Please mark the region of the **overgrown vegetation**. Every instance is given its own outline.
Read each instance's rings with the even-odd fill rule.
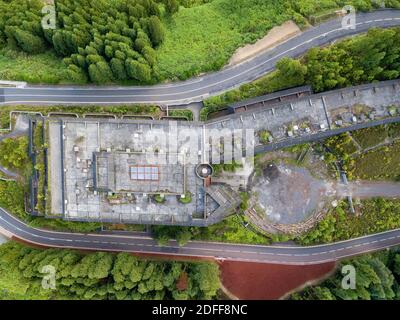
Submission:
[[[347,203],[341,202],[338,207],[331,209],[329,213],[311,230],[298,239],[301,244],[306,245],[321,243],[325,243],[348,239],[392,229],[400,228],[400,200],[388,200],[381,198],[366,200],[362,201],[360,206],[357,209],[361,211],[361,215],[357,216],[350,213]]]
[[[400,200],[391,200],[380,198],[364,200],[356,208],[360,215],[351,214],[346,202],[340,202],[336,208],[332,208],[328,214],[315,227],[298,239],[303,244],[308,244],[323,243],[343,240],[392,229],[400,228]],[[324,160],[331,161],[343,160],[343,167],[350,179],[379,180],[392,180],[399,181],[400,173],[400,141],[384,147],[380,147],[353,157],[352,155],[355,150],[354,144],[348,134],[341,135],[329,138],[325,143],[334,153],[326,155]],[[371,141],[370,135],[373,133],[378,136],[382,137],[383,133],[393,135],[393,129],[397,130],[398,124],[386,126],[381,126],[374,130],[366,129],[359,130],[356,135],[360,141]]]
[[[287,1],[279,1],[237,0],[233,2],[229,0],[215,0],[205,5],[193,7],[189,9],[182,8],[172,19],[165,20],[166,32],[165,42],[157,49],[158,60],[156,65],[160,75],[161,79],[186,79],[202,72],[218,70],[226,64],[235,50],[244,44],[253,42],[265,35],[267,31],[291,18]]]
[[[396,53],[400,45],[400,28],[391,29],[370,29],[367,34],[354,37],[324,48],[311,48],[300,61],[286,58],[277,63],[277,70],[253,82],[243,85],[238,89],[227,92],[219,96],[212,97],[204,101],[205,108],[202,109],[201,114],[203,120],[207,119],[208,114],[224,108],[230,103],[288,88],[307,84],[311,85],[315,92],[320,92],[332,89],[349,86],[371,81],[395,79],[400,76],[400,58]]]
[[[243,164],[233,161],[231,163],[213,164],[212,163],[213,171],[214,175],[218,176],[218,175],[222,174],[223,171],[228,172],[234,172],[237,170],[242,168],[243,166]]]
[[[354,164],[352,168],[352,176],[359,179],[378,180],[391,180],[400,181],[400,142],[398,139],[396,142],[390,145],[378,148],[361,155],[354,160]]]
[[[93,299],[114,300],[183,299],[211,299],[215,297],[220,284],[218,267],[214,264],[202,262],[194,263],[153,261],[136,258],[126,253],[115,255],[108,253],[100,252],[84,255],[75,251],[56,249],[32,249],[13,242],[0,245],[0,299]],[[47,265],[52,265],[56,271],[56,289],[43,290],[41,283],[44,275],[41,270]]]
[[[35,84],[41,83],[54,84],[61,84],[71,82],[69,78],[67,66],[62,61],[53,51],[49,50],[48,52],[32,55],[7,48],[0,49],[0,78],[4,80],[15,80],[24,81]],[[81,82],[77,79],[76,84],[82,84],[85,82],[83,78]]]
[[[32,169],[30,158],[28,156],[28,137],[19,137],[17,138],[9,138],[5,139],[0,142],[0,165],[10,170],[11,171],[15,171],[19,174],[26,177],[30,176]]]
[[[317,286],[311,286],[298,293],[293,294],[290,298],[294,300],[400,300],[400,256],[399,249],[396,248],[389,251],[383,251],[372,255],[368,255],[341,262],[335,274],[327,280]],[[341,272],[343,266],[350,265],[355,268],[355,289],[350,288],[345,290],[342,286],[342,281],[344,276]]]
[[[48,147],[45,145],[44,134],[44,129],[43,122],[37,122],[33,132],[33,145],[34,151],[36,155],[36,163],[34,169],[37,173],[38,177],[37,181],[38,185],[37,202],[36,209],[39,213],[44,214],[46,210],[46,190],[45,185],[46,181],[45,158],[45,149]]]
[[[41,24],[43,3],[39,0],[1,0],[0,5],[0,47],[7,51],[0,51],[0,67],[3,79],[22,80],[38,83],[59,83],[70,82],[82,84],[88,81],[99,83],[151,83],[168,79],[184,79],[208,71],[220,69],[227,62],[234,51],[245,44],[254,42],[263,36],[273,27],[292,18],[301,27],[307,24],[306,20],[319,13],[341,8],[346,4],[353,4],[357,9],[367,11],[379,6],[378,1],[368,0],[308,0],[300,1],[288,0],[280,1],[238,0],[234,2],[226,0],[134,0],[127,2],[123,0],[108,1],[81,0],[77,1],[63,0],[56,2],[57,20],[57,28],[43,30]],[[400,7],[399,0],[386,0],[386,7]],[[27,52],[28,56],[19,54]],[[28,70],[24,69],[30,63]]]
[[[351,133],[351,135],[356,141],[360,146],[360,147],[364,149],[370,147],[376,146],[378,144],[383,142],[389,137],[388,132],[388,130],[386,130],[380,126],[369,128],[362,130],[358,130]]]
[[[325,160],[330,163],[341,160],[343,168],[346,172],[349,179],[378,180],[389,180],[400,181],[400,154],[399,123],[354,131],[351,134],[347,133],[332,137],[326,140],[325,144],[332,152],[325,155]],[[359,143],[362,149],[358,150],[356,145],[353,140],[352,137]]]
[[[270,240],[265,237],[256,233],[250,229],[244,226],[245,223],[242,217],[237,215],[233,215],[216,224],[206,227],[187,227],[165,226],[152,226],[151,228],[153,236],[157,239],[160,244],[165,244],[170,239],[176,239],[181,246],[191,240],[219,241],[223,242],[240,243],[263,244],[268,244]]]
[[[161,115],[161,111],[159,107],[150,105],[135,105],[103,106],[26,106],[2,106],[0,110],[0,128],[8,128],[10,124],[10,111],[18,111],[35,112],[40,113],[45,116],[51,113],[68,113],[72,115],[76,114],[81,117],[85,114],[112,114],[117,116],[130,115],[141,115],[152,116],[156,118]]]
[[[269,139],[272,138],[272,137],[271,133],[267,130],[263,130],[258,133],[259,137],[260,143],[264,144],[268,144],[270,142]]]
[[[190,110],[185,109],[179,110],[180,109],[176,110],[169,110],[169,116],[172,117],[180,118],[184,118],[189,121],[193,121],[193,112]]]

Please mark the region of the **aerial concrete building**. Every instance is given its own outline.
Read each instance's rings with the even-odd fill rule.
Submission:
[[[165,121],[90,119],[74,119],[63,118],[48,120],[49,144],[49,161],[51,200],[51,215],[61,216],[65,219],[80,221],[96,221],[121,223],[187,225],[204,226],[221,220],[239,204],[238,195],[226,185],[210,185],[208,177],[200,176],[196,170],[204,158],[204,144],[203,125],[199,123],[175,122],[171,127],[171,122]],[[188,131],[192,136],[191,144],[197,148],[194,152],[188,148]]]

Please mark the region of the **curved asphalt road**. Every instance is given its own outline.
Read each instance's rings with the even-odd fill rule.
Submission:
[[[372,27],[390,27],[400,25],[400,10],[386,10],[358,14],[356,29],[342,29],[340,20],[333,20],[311,29],[270,51],[242,64],[206,76],[183,82],[149,87],[134,87],[126,88],[109,87],[105,88],[49,87],[7,88],[0,89],[0,104],[9,104],[13,103],[68,104],[155,103],[173,105],[200,101],[209,96],[214,95],[255,79],[272,70],[279,59],[285,56],[294,57],[302,54],[311,47],[320,46],[345,36],[363,32]],[[145,253],[190,256],[246,261],[285,264],[309,264],[322,263],[390,247],[400,244],[400,229],[335,243],[311,247],[291,246],[263,246],[193,241],[181,248],[175,241],[171,241],[165,246],[160,247],[151,237],[144,235],[62,233],[32,228],[20,221],[0,207],[0,228],[5,233],[26,241],[44,246],[66,248],[114,251],[141,252]]]
[[[201,101],[208,97],[228,90],[255,79],[274,69],[276,62],[283,57],[297,57],[304,53],[310,48],[324,45],[334,40],[366,31],[372,27],[391,27],[400,25],[400,10],[379,10],[373,12],[357,14],[356,29],[343,29],[341,25],[341,19],[335,19],[309,29],[297,37],[293,38],[271,50],[238,65],[183,82],[177,82],[166,85],[160,85],[145,87],[82,87],[42,86],[19,88],[6,88],[0,89],[0,104],[24,103],[57,104],[113,104],[136,103],[150,103],[172,105],[181,105]]]
[[[0,232],[4,233],[35,244],[52,247],[118,252],[122,251],[140,253],[203,257],[221,259],[281,264],[301,265],[322,263],[336,260],[386,248],[400,244],[400,229],[390,231],[330,244],[309,247],[295,246],[269,246],[234,244],[211,242],[192,241],[181,248],[175,241],[171,241],[165,246],[158,246],[155,240],[148,236],[136,234],[130,235],[117,234],[113,235],[97,233],[88,234],[56,232],[33,228],[20,221],[0,207]]]

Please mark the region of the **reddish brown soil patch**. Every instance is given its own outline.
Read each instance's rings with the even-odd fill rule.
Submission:
[[[176,286],[179,291],[186,290],[187,290],[188,286],[188,276],[186,272],[182,272],[177,282]]]
[[[310,282],[319,280],[326,277],[335,269],[335,262],[315,265],[296,266],[292,265],[285,265],[230,261],[224,261],[220,263],[221,275],[221,280],[225,288],[238,298],[245,300],[268,300],[279,299],[283,297]]]

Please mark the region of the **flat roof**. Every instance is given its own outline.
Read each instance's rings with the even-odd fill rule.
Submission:
[[[228,108],[235,109],[254,104],[265,102],[279,98],[281,98],[292,95],[297,94],[308,93],[312,93],[312,89],[310,85],[305,85],[307,86],[296,87],[279,91],[274,92],[266,95],[260,96],[253,98],[251,98],[244,100],[228,105]]]
[[[95,172],[94,189],[100,191],[106,191],[116,193],[125,193],[174,194],[179,195],[186,193],[185,175],[186,177],[185,158],[185,154],[158,153],[156,158],[151,154],[143,152],[122,152],[124,151],[106,152],[94,152],[94,168]]]

